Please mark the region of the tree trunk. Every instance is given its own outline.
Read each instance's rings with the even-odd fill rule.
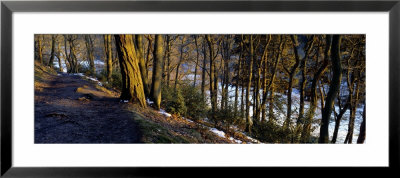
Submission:
[[[300,63],[300,59],[299,57],[296,43],[298,43],[295,40],[294,35],[290,35],[292,41],[295,59],[296,62],[295,63],[289,72],[289,79],[287,91],[287,108],[286,119],[284,123],[284,126],[286,129],[289,128],[291,122],[292,106],[292,95],[293,79],[295,75]]]
[[[92,38],[91,39],[90,35],[85,35],[85,42],[87,51],[87,55],[90,66],[90,69],[92,76],[95,76],[96,72],[95,74],[94,56],[94,46]]]
[[[175,81],[174,88],[176,91],[178,83],[179,79],[179,72],[180,66],[183,60],[183,56],[184,40],[184,36],[182,36],[182,40],[180,48],[180,57],[178,61],[177,68],[176,66]]]
[[[335,124],[335,126],[332,138],[331,143],[336,143],[337,138],[338,134],[338,131],[340,126],[341,120],[344,114],[347,110],[349,106],[349,100],[348,100],[343,108],[341,108],[340,102],[340,98],[338,95],[338,99],[339,107],[340,109],[339,114],[336,115]]]
[[[269,45],[272,39],[272,35],[269,35],[268,39],[267,39],[262,60],[262,63],[260,67],[262,67],[263,76],[262,87],[262,100],[260,104],[260,107],[261,121],[264,122],[266,121],[266,105],[265,101],[267,100],[268,93],[267,84],[268,58],[269,60],[268,55],[269,55],[268,50]]]
[[[76,39],[73,39],[73,35],[70,35],[69,38],[68,43],[69,41],[70,51],[69,53],[70,57],[70,63],[71,71],[69,72],[74,73],[78,73],[78,61],[77,61],[75,45],[74,40]]]
[[[351,144],[352,142],[354,130],[354,125],[356,113],[357,105],[358,105],[360,84],[359,80],[357,80],[355,92],[353,95],[355,98],[352,97],[350,103],[350,115],[348,127],[348,132],[345,139],[345,143]]]
[[[38,40],[38,55],[40,63],[43,64],[43,47],[42,43],[43,39],[43,35],[39,35]]]
[[[145,63],[144,55],[143,42],[143,35],[135,35],[136,49],[138,57],[138,62],[142,80],[144,89],[145,96],[148,97],[150,96],[150,91],[148,78],[147,73],[147,67]]]
[[[273,85],[273,83],[270,89],[269,102],[269,113],[268,111],[269,121],[270,123],[275,124],[276,120],[274,113],[274,99],[275,87]]]
[[[362,116],[363,120],[360,127],[360,131],[359,136],[357,140],[357,143],[360,144],[364,143],[366,135],[366,104],[364,103],[363,113]]]
[[[58,60],[59,68],[59,72],[63,72],[63,68],[61,58],[60,41],[59,43],[58,41],[57,46],[57,50],[56,54],[58,54],[56,56]]]
[[[311,98],[310,107],[307,112],[306,118],[304,119],[304,123],[301,136],[301,142],[306,143],[310,141],[310,135],[312,122],[314,118],[316,107],[317,109],[317,90],[316,92],[317,85],[321,77],[325,72],[328,65],[328,62],[327,57],[329,53],[331,41],[331,36],[327,34],[326,39],[326,43],[324,55],[324,60],[322,65],[314,75],[311,88]]]
[[[299,84],[300,99],[299,108],[299,115],[296,122],[295,141],[296,143],[299,142],[299,136],[302,131],[302,125],[304,122],[304,115],[305,95],[305,89],[307,82],[307,76],[306,78],[307,73],[307,69],[306,64],[307,66],[307,60],[313,48],[314,42],[315,42],[314,38],[315,37],[314,35],[310,37],[311,41],[306,42],[309,43],[305,49],[306,52],[304,56],[301,60],[300,69],[301,67],[301,81]]]
[[[106,58],[106,63],[107,79],[108,83],[111,83],[112,81],[112,68],[113,62],[112,45],[112,40],[111,35],[104,35],[104,43]]]
[[[146,107],[146,103],[140,71],[138,64],[137,53],[136,55],[135,44],[134,46],[132,35],[114,35],[116,43],[117,51],[119,57],[122,79],[122,87],[121,100],[128,100],[134,102],[139,102],[142,107]]]
[[[206,39],[209,47],[210,65],[210,94],[212,111],[211,116],[213,120],[214,118],[214,114],[217,108],[217,94],[214,88],[215,82],[214,84],[215,71],[214,56],[214,52],[213,43],[211,38],[210,35],[206,35]]]
[[[243,50],[241,47],[241,52],[239,54],[238,62],[237,73],[235,85],[235,91],[234,108],[234,114],[235,118],[237,117],[238,109],[238,97],[239,93],[238,89],[239,85],[239,80],[241,76],[242,55],[242,50]]]
[[[64,45],[65,55],[65,59],[67,62],[66,61],[67,68],[67,72],[70,73],[71,71],[71,67],[72,69],[71,65],[70,54],[68,52],[67,47],[68,35],[64,35]]]
[[[52,40],[51,41],[51,52],[49,61],[48,66],[52,68],[53,68],[53,64],[55,55],[55,45],[56,35],[51,35]]]
[[[199,61],[199,54],[200,54],[198,45],[197,40],[197,35],[194,35],[196,50],[196,62],[194,74],[194,78],[193,87],[197,86],[196,85],[197,70],[197,66]]]
[[[170,64],[171,60],[170,62],[171,46],[170,35],[167,35],[167,52],[168,50],[167,55],[167,68],[166,66],[167,74],[166,84],[169,88],[170,82],[170,74],[171,70],[170,68]]]
[[[151,97],[155,104],[157,110],[161,109],[160,108],[161,100],[161,82],[162,78],[163,60],[163,36],[161,35],[156,35],[155,39],[154,54],[153,52],[154,57],[153,64],[153,72],[151,90]]]
[[[253,40],[253,35],[250,35],[249,39],[250,47],[250,61],[248,69],[248,80],[246,88],[246,127],[245,131],[251,133],[251,128],[253,124],[253,122],[250,116],[250,102],[249,97],[251,86],[252,76],[253,70],[253,66],[254,56],[253,58],[254,53]]]
[[[341,36],[339,35],[333,35],[332,42],[331,52],[332,68],[333,74],[332,79],[330,83],[330,86],[329,91],[326,98],[325,106],[323,110],[320,131],[319,143],[328,143],[329,141],[329,123],[331,116],[332,110],[334,106],[334,102],[337,94],[340,88],[342,74],[342,70],[340,56],[340,50]]]
[[[284,42],[282,36],[280,36],[280,39],[278,51],[275,57],[275,62],[273,68],[272,67],[271,77],[268,84],[266,79],[268,68],[268,53],[265,54],[266,58],[265,60],[264,73],[264,80],[263,97],[261,105],[262,105],[262,116],[265,117],[261,119],[265,121],[266,111],[266,107],[267,99],[270,103],[269,104],[269,120],[270,122],[274,121],[273,108],[273,104],[274,90],[273,86],[277,69],[281,56],[281,52],[283,49],[285,43]],[[272,36],[270,35],[267,43],[268,47],[272,39]],[[272,87],[272,90],[270,98],[268,100],[268,92]]]
[[[204,92],[205,92],[206,75],[206,42],[204,38],[203,45],[203,59],[202,74],[201,92],[202,96],[205,98]]]

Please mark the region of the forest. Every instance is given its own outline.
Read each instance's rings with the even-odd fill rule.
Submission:
[[[361,34],[170,34],[34,34],[35,94],[35,143],[288,143],[340,143],[344,144],[365,143],[366,133],[366,36]]]

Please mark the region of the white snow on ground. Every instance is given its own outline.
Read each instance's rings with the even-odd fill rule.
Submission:
[[[67,66],[63,60],[61,60],[61,66],[63,70],[63,73],[67,73]],[[54,60],[53,62],[53,66],[57,67],[58,69],[59,65],[58,60]]]
[[[99,86],[103,86],[103,83],[99,81],[95,78],[90,77],[86,76],[87,79],[97,82],[97,83]]]
[[[83,76],[81,77],[85,76],[83,73],[74,73],[71,75],[79,76]]]
[[[211,128],[210,131],[216,134],[220,137],[225,138],[225,133],[224,132],[219,130],[215,128]]]
[[[148,105],[155,103],[149,99],[146,99],[147,104],[150,104]]]
[[[280,98],[282,102],[282,108],[274,107],[274,114],[277,120],[276,123],[281,124],[281,126],[286,118],[287,104],[286,106],[287,99],[287,95],[283,93],[275,93],[276,99]],[[338,132],[337,143],[343,143],[347,134],[348,130],[348,125],[350,112],[348,109],[344,115],[343,115]],[[292,116],[291,123],[295,124],[298,114],[300,106],[300,93],[298,89],[294,88],[292,90]],[[354,144],[358,138],[360,125],[362,121],[362,110],[363,106],[361,105],[357,109],[355,121],[353,139]],[[320,101],[318,98],[317,108],[315,112],[314,121],[320,120],[322,118],[321,111],[321,106]],[[235,94],[235,86],[228,86],[228,92],[229,102],[233,103]],[[329,128],[330,139],[332,139],[333,133],[334,132],[335,122],[333,121],[334,115],[333,111],[331,117],[332,119],[330,123]],[[315,128],[311,135],[318,137],[319,133],[320,126],[317,122],[312,125],[314,129]],[[240,86],[238,89],[238,107],[240,107],[241,95],[242,88]],[[219,82],[218,99],[219,102],[221,100],[222,86]],[[309,108],[309,102],[305,101],[305,114]],[[342,86],[341,91],[343,95],[347,91],[346,86]],[[253,91],[251,90],[249,99],[252,104],[253,101],[252,97],[253,95]],[[250,116],[254,115],[253,114],[253,105],[250,105]],[[262,97],[262,92],[260,89],[260,97]],[[336,111],[340,110],[335,106]],[[205,92],[209,95],[209,91]],[[208,102],[210,97],[207,97]],[[329,86],[326,90],[328,91]],[[267,107],[269,107],[268,104],[267,102]],[[243,91],[246,92],[246,89]]]
[[[243,142],[240,140],[234,139],[233,137],[229,137],[229,140],[233,141],[240,144]]]
[[[171,117],[171,114],[167,113],[165,110],[161,109],[160,108],[159,113],[164,115],[168,117]]]
[[[187,119],[184,117],[181,118],[191,123],[193,123],[195,122],[189,119]]]

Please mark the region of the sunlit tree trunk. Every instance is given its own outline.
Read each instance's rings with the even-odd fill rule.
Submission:
[[[278,65],[281,57],[281,52],[284,48],[285,43],[281,34],[279,44],[278,51],[275,55],[275,62],[271,72],[271,77],[268,84],[267,83],[266,79],[264,79],[263,97],[261,105],[262,105],[262,116],[265,117],[266,115],[266,107],[267,99],[269,102],[269,109],[268,107],[269,112],[268,117],[269,115],[269,122],[274,122],[275,118],[273,113],[273,109],[274,89],[274,82],[277,70]],[[266,53],[265,65],[264,78],[267,74],[268,68],[267,69],[268,57],[268,53]],[[267,42],[268,46],[271,40],[271,34]],[[270,95],[268,98],[268,93],[270,89]],[[265,118],[263,119],[262,117],[262,120],[266,120]]]
[[[342,70],[340,56],[340,50],[341,36],[339,35],[333,35],[332,41],[331,54],[332,68],[333,74],[328,94],[326,99],[325,106],[322,113],[322,118],[321,122],[320,131],[319,143],[328,143],[329,141],[329,121],[331,117],[332,110],[334,106],[334,102],[337,94],[340,88],[341,81],[342,75]]]
[[[40,63],[43,64],[43,47],[42,43],[43,39],[43,35],[39,35],[38,40],[38,55]]]
[[[151,97],[155,104],[156,109],[160,110],[161,98],[161,82],[162,78],[163,60],[163,42],[164,44],[162,35],[156,35],[155,38],[155,42],[154,51],[153,56],[154,54],[153,67],[153,72],[151,90],[151,94],[150,92]]]
[[[146,107],[146,104],[144,92],[140,71],[138,64],[138,60],[132,35],[114,35],[116,43],[117,51],[119,57],[122,79],[122,90],[120,98],[123,100],[128,100],[134,102],[138,102],[142,107]]]
[[[67,67],[67,71],[69,74],[72,70],[70,69],[72,68],[71,65],[72,63],[70,57],[71,59],[70,55],[71,56],[68,52],[67,46],[68,36],[69,35],[64,35],[64,43],[65,59]]]
[[[197,75],[197,71],[198,67],[197,67],[199,60],[199,55],[200,53],[197,41],[197,35],[194,35],[196,50],[196,62],[194,74],[193,87],[197,86],[196,85],[197,79],[196,80]]]
[[[104,35],[104,44],[106,56],[106,64],[107,80],[110,84],[112,81],[112,70],[113,62],[112,45],[112,36],[110,35]]]
[[[249,46],[250,54],[250,59],[248,70],[248,80],[246,88],[246,127],[245,131],[247,132],[251,132],[251,128],[253,124],[253,122],[250,116],[250,93],[252,78],[253,68],[254,54],[253,39],[253,35],[250,35],[249,38],[250,48]]]
[[[90,69],[92,75],[95,76],[96,72],[95,74],[94,56],[94,44],[93,40],[90,35],[85,35],[85,42],[87,51],[87,55],[89,63]]]
[[[148,78],[147,73],[147,68],[145,62],[144,56],[143,39],[143,35],[135,35],[135,39],[136,49],[138,57],[138,60],[139,68],[141,72],[141,76],[143,84],[145,96],[150,96],[150,91]]]
[[[206,35],[206,39],[208,44],[209,49],[210,63],[210,74],[209,72],[210,78],[210,95],[211,101],[212,113],[211,115],[213,120],[214,118],[214,114],[217,108],[217,97],[216,92],[214,89],[215,81],[214,83],[215,71],[214,56],[214,52],[213,43],[211,38],[210,35]]]
[[[61,54],[60,45],[61,45],[59,41],[57,44],[56,58],[57,56],[59,67],[59,72],[63,72],[63,68],[61,58]]]
[[[69,35],[68,41],[70,49],[69,53],[70,65],[71,68],[70,73],[78,73],[78,61],[76,55],[76,47],[74,41],[77,39],[73,37],[75,36],[73,35]]]
[[[287,92],[287,108],[286,119],[284,123],[284,128],[288,129],[290,125],[291,121],[292,109],[292,96],[293,80],[297,72],[297,68],[298,68],[300,63],[300,59],[298,54],[297,45],[297,41],[295,41],[295,39],[294,35],[290,35],[290,37],[292,41],[293,49],[296,63],[295,61],[295,63],[290,70],[285,68],[289,75],[289,78]]]
[[[55,46],[56,40],[55,42],[56,38],[56,35],[51,35],[52,40],[51,41],[51,52],[49,61],[48,66],[52,68],[53,68],[53,64],[55,55]]]

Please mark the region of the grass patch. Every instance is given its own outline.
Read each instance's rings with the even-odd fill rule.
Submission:
[[[171,132],[158,124],[149,120],[145,119],[141,116],[139,114],[135,113],[134,119],[139,126],[140,129],[142,133],[142,140],[140,140],[144,143],[192,143],[192,140],[189,139],[176,133]]]

